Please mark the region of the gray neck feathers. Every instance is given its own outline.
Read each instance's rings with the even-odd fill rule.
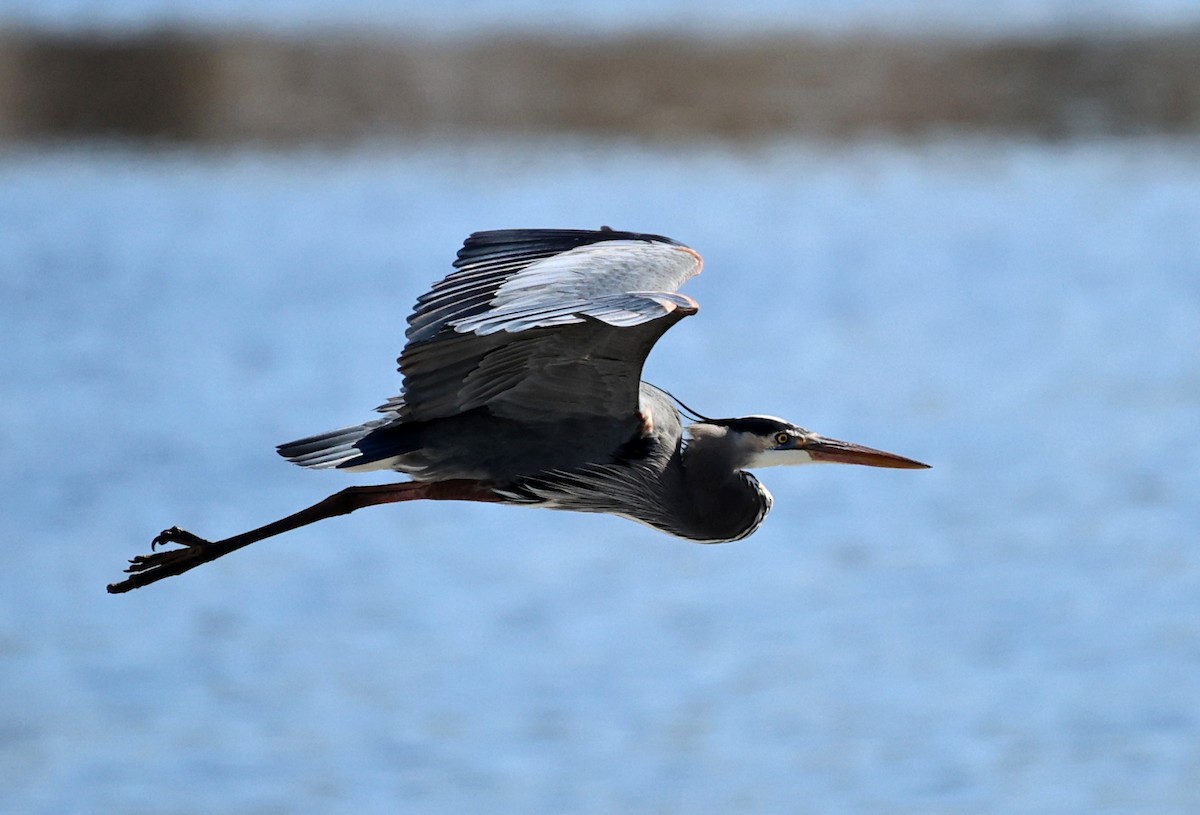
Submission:
[[[682,452],[682,486],[690,507],[691,525],[688,536],[701,540],[723,541],[740,539],[755,531],[770,509],[772,497],[754,476],[740,468],[750,460],[750,452],[739,443],[739,439],[726,436],[727,428],[703,424],[690,426],[691,439]]]

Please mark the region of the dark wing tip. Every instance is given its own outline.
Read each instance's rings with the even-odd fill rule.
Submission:
[[[549,255],[568,251],[577,247],[606,241],[625,240],[653,242],[679,246],[679,241],[657,234],[616,230],[608,226],[602,226],[599,230],[524,228],[478,231],[467,237],[457,255],[456,267],[484,255],[490,255],[502,251],[518,251],[523,254],[540,254]]]

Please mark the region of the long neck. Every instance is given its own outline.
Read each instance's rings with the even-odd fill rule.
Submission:
[[[686,537],[705,542],[721,542],[741,539],[753,533],[762,522],[771,508],[772,496],[751,473],[730,468],[727,461],[721,457],[708,455],[704,445],[693,443],[682,452],[680,473],[682,493],[689,509],[686,525]]]

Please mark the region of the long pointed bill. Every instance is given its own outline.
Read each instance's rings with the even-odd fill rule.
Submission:
[[[810,455],[814,461],[863,465],[877,467],[909,469],[929,468],[929,465],[891,453],[839,440],[819,436],[804,444],[802,449]]]

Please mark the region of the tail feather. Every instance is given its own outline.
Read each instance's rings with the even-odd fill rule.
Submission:
[[[276,449],[280,455],[300,466],[319,469],[356,467],[371,463],[357,444],[381,426],[390,423],[386,418],[346,427],[279,445]]]

